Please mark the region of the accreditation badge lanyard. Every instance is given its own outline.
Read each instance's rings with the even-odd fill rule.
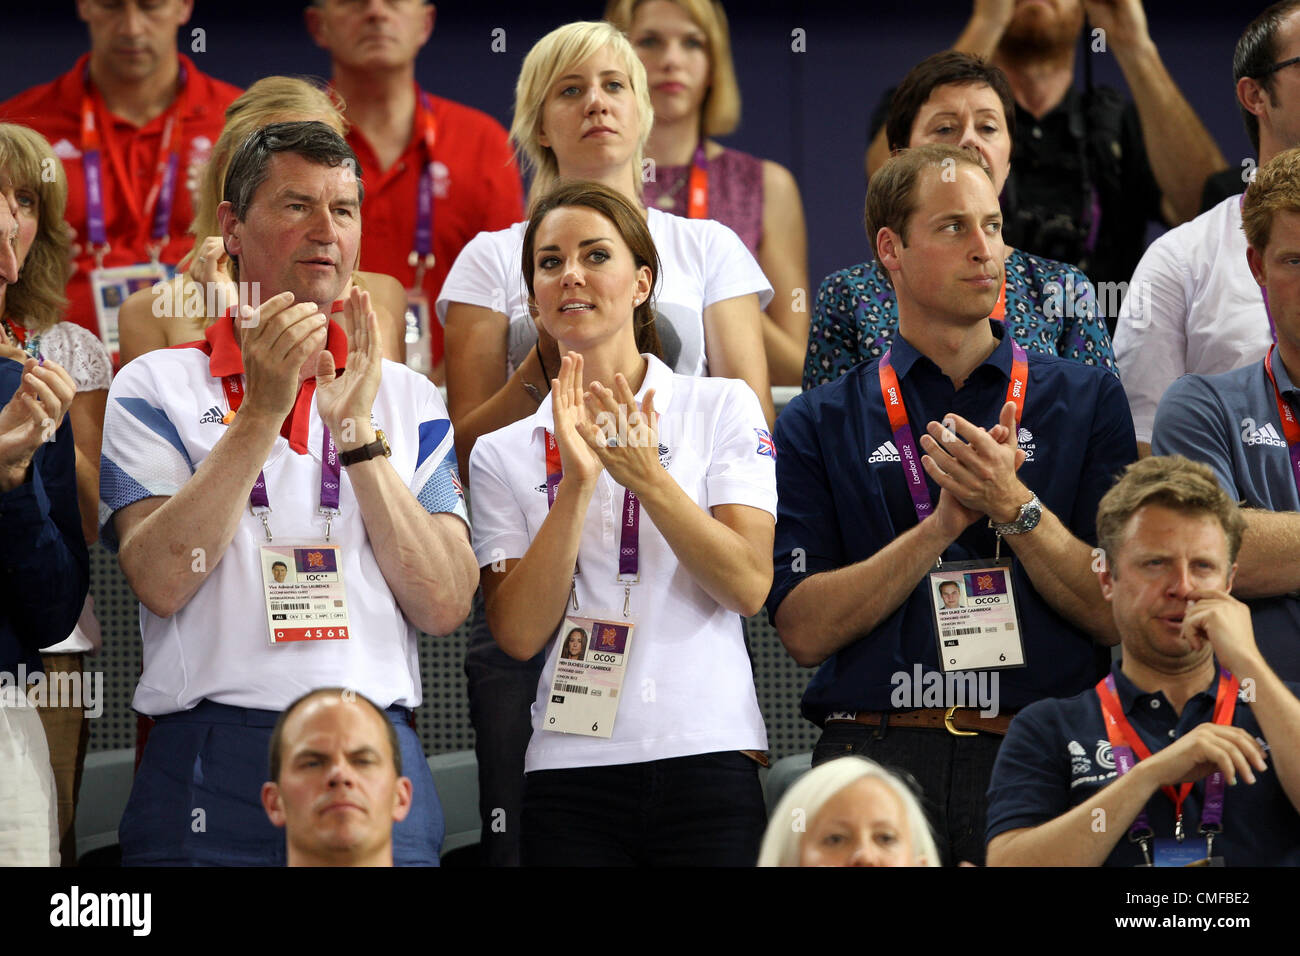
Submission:
[[[638,495],[624,488],[623,506],[621,511],[619,561],[616,580],[624,586],[624,617],[630,617],[630,586],[639,582],[639,520],[640,508]],[[545,435],[546,491],[549,510],[553,505],[559,484],[563,476],[561,457],[553,432],[546,430]],[[575,558],[574,581],[571,587],[571,602],[574,610],[580,610],[576,595],[576,578],[581,571]]]
[[[919,522],[928,517],[933,511],[933,506],[908,417],[898,376],[891,363],[892,348],[882,356],[879,366],[880,386],[893,437]],[[1015,420],[1018,427],[1023,415],[1028,375],[1027,353],[1019,343],[1012,341],[1013,362],[1006,400],[1016,404]]]
[[[81,110],[81,125],[83,168],[86,186],[87,216],[87,234],[98,268],[110,249],[107,238],[103,194],[103,167],[100,158],[105,156],[121,186],[122,195],[141,226],[151,219],[149,254],[156,264],[169,239],[168,232],[178,176],[179,158],[177,143],[179,136],[179,117],[184,104],[188,70],[181,64],[178,80],[178,92],[167,112],[152,181],[143,206],[139,204],[126,172],[125,162],[117,153],[110,137],[100,131],[90,84],[89,66],[86,71]]]
[[[1272,364],[1272,359],[1277,347],[1273,346],[1265,357],[1265,369],[1275,394],[1284,436],[1286,441],[1294,479],[1300,492],[1300,424],[1293,409],[1283,396],[1278,386]]]
[[[432,312],[423,284],[425,273],[435,266],[434,242],[435,194],[434,159],[437,136],[437,125],[432,99],[420,90],[415,122],[420,131],[425,156],[417,182],[417,195],[414,246],[408,255],[408,266],[414,270],[413,280],[406,290],[405,337],[407,366],[423,375],[429,375],[433,367]]]
[[[694,155],[689,176],[688,191],[687,217],[693,219],[708,219],[709,165],[702,142],[697,148]]]
[[[318,512],[326,517],[325,541],[329,541],[333,519],[339,514],[341,467],[337,449],[328,427],[322,421],[322,464]],[[273,540],[268,517],[271,510],[267,493],[264,472],[260,470],[250,494],[250,505],[252,513],[261,519],[268,543]],[[222,376],[222,383],[231,412],[236,413],[242,403],[245,392],[241,375]]]
[[[1132,769],[1138,761],[1150,758],[1151,752],[1130,724],[1119,702],[1113,672],[1101,680],[1095,688],[1100,704],[1117,771],[1121,777]],[[1222,821],[1226,778],[1220,769],[1207,778],[1204,803],[1198,832],[1206,838],[1206,860],[1213,860],[1212,845],[1214,836],[1223,830]],[[1220,667],[1212,722],[1226,727],[1231,724],[1235,710],[1239,681],[1225,669]],[[1194,786],[1190,781],[1178,786],[1164,785],[1160,788],[1175,807],[1175,839],[1180,845],[1185,837],[1183,822],[1183,803]],[[1144,808],[1129,829],[1129,840],[1139,844],[1147,866],[1152,865],[1150,846],[1155,834]]]
[[[989,317],[1001,322],[1005,322],[1006,310],[1006,276],[1004,267],[1004,277],[1000,288],[999,295],[992,312]]]

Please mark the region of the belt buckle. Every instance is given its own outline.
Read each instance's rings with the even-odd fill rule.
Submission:
[[[952,722],[956,711],[963,708],[956,706],[949,708],[945,714],[944,721],[945,729],[951,734],[955,736],[977,736],[979,733],[972,731],[966,731],[956,728]]]

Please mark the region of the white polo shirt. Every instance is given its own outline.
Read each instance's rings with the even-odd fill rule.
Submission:
[[[341,476],[340,514],[333,519],[330,541],[340,544],[352,638],[270,645],[258,546],[266,541],[261,522],[245,505],[236,533],[223,555],[201,556],[211,572],[186,605],[170,618],[159,617],[140,605],[144,668],[133,701],[134,709],[153,716],[190,709],[203,699],[234,706],[280,711],[307,690],[337,684],[362,692],[382,708],[397,704],[415,708],[422,698],[415,628],[404,617],[376,562],[346,468]],[[209,374],[209,356],[197,347],[153,351],[124,366],[110,390],[103,434],[100,518],[103,543],[117,550],[113,513],[146,497],[176,495],[226,432],[220,416],[229,408],[221,379]],[[451,512],[469,521],[457,479],[452,428],[439,392],[426,378],[386,359],[371,418],[385,433],[392,450],[391,464],[428,513]],[[323,541],[325,519],[318,513],[323,425],[312,397],[305,454],[296,453],[280,435],[263,469],[270,507],[269,525],[277,543]],[[188,555],[192,546],[182,540],[175,545]]]
[[[706,307],[727,299],[757,292],[761,309],[768,306],[774,291],[753,257],[733,230],[713,220],[681,218],[650,207],[647,223],[661,262],[658,286],[654,292],[657,326],[666,360],[676,372],[689,375],[708,375],[702,315]],[[444,325],[448,306],[455,302],[487,308],[508,317],[507,376],[519,366],[537,341],[536,326],[527,309],[527,293],[521,266],[525,221],[501,231],[479,233],[459,254],[439,293],[435,311]]]
[[[631,587],[630,607],[636,627],[615,728],[609,740],[541,730],[559,648],[553,636],[532,711],[533,733],[526,756],[525,771],[634,763],[719,751],[767,748],[767,740],[739,615],[722,607],[692,580],[643,508],[640,520],[640,582]],[[649,368],[637,400],[653,387],[659,419],[659,454],[671,477],[704,509],[730,502],[776,513],[775,459],[762,411],[752,390],[743,381],[678,375],[650,356]],[[469,460],[475,549],[480,565],[522,557],[547,516],[545,431],[554,428],[549,395],[533,416],[479,438]],[[579,552],[578,600],[583,612],[621,617],[625,589],[616,579],[623,489],[602,471],[587,511]]]
[[[1148,247],[1135,271],[1118,317],[1114,343],[1117,366],[1129,401],[1137,440],[1150,443],[1156,410],[1165,391],[1171,383],[1186,373],[1211,374],[1226,372],[1262,360],[1272,341],[1260,288],[1251,274],[1246,257],[1247,242],[1241,227],[1241,196],[1232,196],[1196,218],[1165,233]]]

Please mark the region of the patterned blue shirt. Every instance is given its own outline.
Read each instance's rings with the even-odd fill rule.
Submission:
[[[1104,321],[1098,314],[1093,286],[1075,266],[1027,254],[1017,248],[1006,259],[1006,322],[1014,338],[1027,349],[1103,367],[1115,374],[1113,347]],[[837,379],[855,365],[879,358],[889,347],[898,327],[897,301],[886,270],[875,260],[830,273],[820,286],[811,323],[802,385],[805,390]]]

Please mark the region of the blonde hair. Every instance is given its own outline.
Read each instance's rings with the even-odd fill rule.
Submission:
[[[725,12],[719,0],[670,0],[683,9],[705,36],[710,67],[709,87],[701,106],[700,132],[703,137],[725,136],[735,131],[741,118],[741,97],[730,46],[729,27]],[[647,0],[609,0],[604,18],[625,33],[630,34],[636,8]]]
[[[803,820],[810,824],[829,800],[845,788],[863,779],[875,779],[888,788],[901,801],[915,855],[914,865],[938,867],[941,862],[930,827],[918,800],[899,778],[874,761],[858,756],[847,756],[831,760],[806,772],[789,787],[773,811],[763,839],[757,865],[761,867],[798,866],[804,830],[793,827],[795,811],[801,811]]]
[[[60,322],[67,305],[65,287],[72,271],[70,259],[71,230],[64,220],[67,198],[67,182],[64,168],[45,138],[33,130],[16,124],[0,123],[0,173],[18,189],[28,189],[35,193],[38,201],[37,231],[22,267],[19,280],[8,287],[5,298],[5,312],[33,332],[43,331]]]
[[[321,120],[341,135],[346,135],[348,126],[344,116],[344,103],[337,93],[303,78],[284,76],[269,76],[255,82],[226,109],[223,130],[202,173],[194,205],[195,215],[190,231],[195,237],[195,250],[209,237],[221,234],[217,219],[217,209],[222,200],[223,185],[228,165],[238,147],[256,130],[291,115]],[[187,267],[194,253],[192,249],[182,260],[181,267]]]
[[[653,124],[653,111],[644,67],[624,34],[608,23],[583,21],[566,24],[552,31],[538,41],[525,57],[517,83],[510,138],[520,156],[521,163],[534,174],[529,195],[534,198],[548,193],[559,178],[558,161],[553,150],[540,144],[543,110],[552,88],[561,75],[608,47],[626,72],[638,108],[639,136],[634,157],[636,189],[641,189],[641,167],[645,144]]]
[[[1257,169],[1255,178],[1246,190],[1241,209],[1242,227],[1249,245],[1262,253],[1268,245],[1274,216],[1278,212],[1300,212],[1300,148],[1292,148],[1280,152],[1267,163]]]

